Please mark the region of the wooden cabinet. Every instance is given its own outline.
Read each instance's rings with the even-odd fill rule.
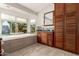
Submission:
[[[54,31],[53,33],[51,32],[38,32],[37,36],[37,40],[38,42],[46,45],[53,46],[54,42]]]
[[[78,55],[79,53],[79,20],[78,18],[77,25],[77,41],[76,39],[77,43],[76,41],[77,47],[76,45],[77,49],[76,48]],[[78,8],[78,10],[79,10],[79,9]],[[79,17],[79,16],[78,15],[78,17]]]
[[[47,44],[47,33],[46,32],[42,32],[41,35],[41,41],[43,44]]]
[[[50,46],[54,46],[54,31],[53,33],[49,32],[48,34],[47,32],[48,44]]]
[[[66,17],[65,23],[64,36],[64,49],[74,52],[76,51],[76,44],[75,46],[76,42],[76,19],[73,15],[72,17]]]
[[[64,4],[66,3],[62,4],[61,3],[59,4],[55,4],[55,39],[56,37],[55,42],[55,47],[61,48],[65,50],[72,51],[70,52],[75,52],[79,53],[79,33],[78,35],[79,31],[79,4],[70,3]],[[63,8],[58,8],[61,7]]]
[[[54,43],[54,47],[60,48],[68,51],[74,52],[79,54],[79,4],[77,3],[78,4],[72,3],[65,3],[67,4],[63,3],[57,3],[55,4],[54,19],[54,24],[55,28],[54,33],[55,34],[54,37],[55,37],[53,41],[52,42]],[[48,38],[51,36],[47,37],[49,36],[45,34],[44,36],[44,33],[42,34],[43,38],[39,41],[41,41],[45,43],[47,42],[47,44],[51,45],[52,43],[51,44],[51,39],[48,40]],[[45,39],[48,41],[42,40],[43,39],[44,39],[45,36]]]
[[[76,38],[77,34],[76,33],[77,28],[77,24],[76,20],[77,22],[76,13],[76,7],[77,9],[76,4],[65,4],[65,15],[64,28],[64,49],[65,49],[69,51],[76,52]]]
[[[76,12],[77,11],[76,7],[77,9],[77,4],[73,3],[66,3],[65,6],[65,12],[68,13]]]
[[[62,48],[63,48],[63,35],[64,25],[63,27],[64,23],[64,4],[60,3],[62,4],[59,3],[57,4],[55,4],[55,41],[54,39],[55,43],[55,47]]]

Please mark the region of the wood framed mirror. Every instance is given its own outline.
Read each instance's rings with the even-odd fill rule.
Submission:
[[[53,12],[55,11],[52,11],[44,13],[44,26],[53,26]]]

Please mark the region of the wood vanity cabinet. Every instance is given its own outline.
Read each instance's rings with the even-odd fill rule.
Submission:
[[[2,54],[1,45],[1,41],[2,39],[0,37],[0,56],[2,55],[1,52]]]
[[[48,45],[50,46],[54,46],[54,31],[53,33],[49,32],[50,33],[47,33]]]
[[[77,15],[77,22],[76,20],[77,24],[77,28],[76,33],[77,31],[77,35],[76,38],[77,36],[76,40],[77,38],[76,42],[77,40],[76,45],[77,43],[76,48],[77,46],[76,50],[79,55],[79,4],[77,4],[77,10],[76,8],[77,12],[76,11]]]
[[[55,11],[54,9],[55,13],[55,17],[56,16],[64,15],[64,3],[56,3],[55,6]]]
[[[48,45],[47,44],[47,33],[46,32],[42,32],[41,35],[41,43]]]
[[[56,20],[56,25],[55,29],[56,27],[55,34],[56,38],[55,38],[54,42],[55,40],[55,47],[62,48],[63,48],[63,43],[64,45],[63,40],[63,17],[57,17]]]
[[[64,7],[65,5],[65,13],[69,13],[76,12],[77,11],[76,7],[77,9],[77,4],[75,3],[65,3]]]
[[[65,27],[64,32],[64,49],[74,52],[76,51],[76,18],[74,17],[66,17]]]
[[[53,38],[54,40],[54,31],[53,33],[51,32],[38,32],[37,35],[37,40],[38,42],[46,45],[53,46],[54,43]]]
[[[37,32],[37,42],[40,43],[41,43],[41,32]]]

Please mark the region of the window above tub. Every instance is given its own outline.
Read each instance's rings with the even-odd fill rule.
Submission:
[[[25,34],[30,33],[35,33],[36,31],[36,20],[34,19],[20,18],[22,17],[13,16],[8,14],[2,13],[0,13],[1,20],[0,21],[0,25],[1,31],[0,29],[1,35],[9,35],[20,34],[24,34],[27,33]]]
[[[14,16],[9,15],[4,13],[1,13],[1,24],[2,30],[2,34],[8,34],[6,35],[10,34],[14,34],[27,33],[27,19]]]

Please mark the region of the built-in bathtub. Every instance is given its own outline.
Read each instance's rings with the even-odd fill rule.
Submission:
[[[8,36],[4,35],[0,37],[2,37],[3,45],[2,46],[5,52],[6,53],[10,53],[23,48],[33,44],[37,43],[37,34],[36,33],[34,34],[27,34],[13,35],[6,35]]]

